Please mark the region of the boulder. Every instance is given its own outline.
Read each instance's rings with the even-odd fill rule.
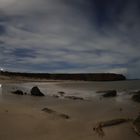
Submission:
[[[136,94],[132,96],[132,100],[136,102],[139,102],[140,104],[140,94]]]
[[[34,96],[45,96],[40,90],[37,86],[36,86],[32,88],[31,91],[31,95]]]
[[[11,92],[14,94],[20,95],[24,95],[23,91],[19,90],[17,90],[15,91]]]
[[[117,96],[117,91],[115,90],[109,90],[105,92],[106,93],[101,96],[105,97],[113,97]]]

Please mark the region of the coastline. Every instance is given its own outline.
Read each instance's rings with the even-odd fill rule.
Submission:
[[[24,96],[9,94],[1,94],[0,105],[0,139],[8,140],[12,139],[16,140],[20,139],[21,140],[40,140],[38,139],[44,140],[48,139],[49,140],[73,140],[77,139],[86,140],[99,140],[102,138],[95,133],[94,134],[93,128],[97,122],[118,118],[134,118],[138,115],[139,111],[140,104],[132,101],[131,100],[117,101],[116,98],[106,99],[101,100],[98,96],[89,100],[76,100],[61,98],[56,98],[52,96],[41,97],[33,97],[28,95]],[[130,123],[125,123],[115,126],[109,127],[104,129],[106,135],[102,139],[106,140],[110,139],[111,140],[123,140],[124,138],[130,140],[134,139],[135,140],[139,140],[139,137],[133,130]],[[76,82],[74,81],[51,81],[50,85],[52,85],[52,89],[56,86],[60,88],[56,91],[64,91],[65,86],[65,92],[71,92],[67,89],[71,89],[71,87],[66,87],[67,84],[72,83],[77,87]],[[20,84],[28,82],[20,79],[18,83],[18,81],[14,79],[10,79],[6,80],[1,80],[2,83],[6,84],[7,82],[11,83]],[[50,113],[42,111],[43,108],[48,108],[52,110],[57,113]],[[80,81],[82,82],[77,82],[79,89],[84,90],[81,89],[86,82]],[[69,119],[64,119],[60,114],[65,114],[69,116]],[[62,82],[65,85],[61,86]],[[49,84],[42,86],[49,86]],[[37,80],[33,82],[38,82]],[[87,87],[88,91],[90,89]],[[83,85],[80,84],[83,83]],[[49,92],[49,90],[46,91]],[[122,108],[122,110],[119,109]]]

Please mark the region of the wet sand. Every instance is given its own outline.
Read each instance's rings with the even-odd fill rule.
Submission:
[[[126,123],[109,127],[104,128],[105,133],[105,137],[99,137],[93,130],[93,128],[97,122],[111,119],[120,118],[135,118],[138,114],[140,110],[140,104],[134,102],[130,100],[123,102],[116,102],[115,98],[105,99],[95,98],[91,100],[86,100],[82,101],[80,100],[60,99],[48,96],[44,98],[36,97],[25,96],[13,95],[12,94],[9,96],[1,95],[0,106],[0,139],[3,140],[34,140],[78,140],[76,139],[83,140],[101,140],[99,139],[108,140],[121,140],[125,139],[130,140],[139,140],[140,138],[132,129],[131,123]],[[55,111],[59,113],[48,113],[41,110],[46,107]],[[60,113],[66,114],[71,117],[67,120],[58,115]]]

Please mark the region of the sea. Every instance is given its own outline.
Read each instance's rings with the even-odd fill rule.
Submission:
[[[85,99],[91,99],[96,97],[100,97],[102,93],[98,93],[98,91],[111,90],[115,90],[117,91],[117,95],[116,99],[119,101],[124,100],[131,98],[131,93],[135,92],[140,90],[140,80],[127,80],[125,81],[118,81],[100,82],[96,82],[78,81],[61,81],[35,82],[16,83],[14,83],[0,84],[0,96],[4,97],[11,96],[13,91],[20,90],[27,93],[27,95],[30,95],[30,92],[33,87],[36,86],[40,89],[40,91],[48,97],[48,96],[53,97],[59,96],[60,100],[61,99],[65,98],[59,95],[61,94],[58,93],[63,92],[64,94],[64,96],[72,96],[81,97]]]

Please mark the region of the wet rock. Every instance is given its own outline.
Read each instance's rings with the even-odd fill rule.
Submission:
[[[42,111],[43,111],[50,114],[57,116],[63,119],[69,119],[71,117],[65,114],[61,113],[60,113],[48,108],[43,108]]]
[[[101,96],[105,97],[113,97],[117,96],[117,91],[115,90],[109,90],[105,92],[106,93]]]
[[[20,95],[24,95],[23,91],[19,90],[17,90],[15,91],[11,92],[14,94]]]
[[[135,132],[140,136],[140,114],[133,122],[133,127]]]
[[[55,113],[55,111],[51,109],[47,108],[43,108],[42,111],[49,113]]]
[[[52,95],[52,97],[56,98],[60,98],[59,97],[58,95]]]
[[[65,114],[59,114],[60,117],[64,119],[69,119],[71,117]]]
[[[61,91],[58,92],[60,96],[64,96],[65,92]]]
[[[37,86],[36,86],[32,88],[31,91],[31,95],[34,96],[45,96],[40,90]]]
[[[136,94],[132,96],[132,100],[136,102],[139,102],[140,104],[140,94]]]
[[[98,122],[94,128],[93,126],[93,131],[97,133],[98,135],[102,137],[105,136],[105,133],[103,129],[105,127],[110,127],[116,125],[118,125],[124,123],[129,122],[133,119],[125,118],[116,118],[118,119],[114,119],[105,121]]]
[[[65,96],[65,98],[75,100],[83,100],[85,99],[81,97],[71,96]]]

